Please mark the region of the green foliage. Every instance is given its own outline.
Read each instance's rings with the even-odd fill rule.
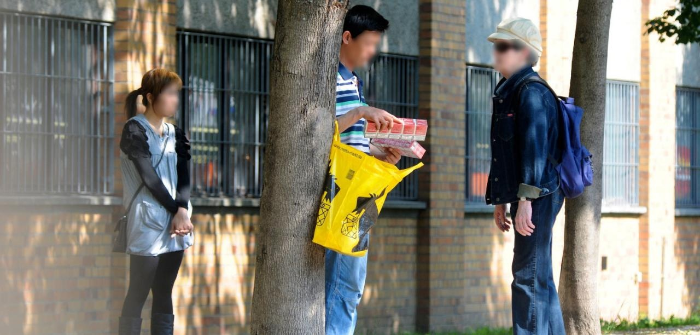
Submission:
[[[700,42],[700,0],[679,0],[678,6],[665,11],[662,16],[650,20],[645,23],[647,30],[647,34],[654,32],[659,33],[659,39],[662,43],[668,38],[675,38],[675,44],[687,44]]]
[[[627,331],[643,329],[662,328],[695,325],[700,325],[700,315],[694,314],[687,318],[680,318],[672,316],[668,319],[652,320],[645,317],[635,322],[631,322],[624,319],[620,319],[612,321],[605,321],[601,320],[601,328],[603,332],[622,331]]]

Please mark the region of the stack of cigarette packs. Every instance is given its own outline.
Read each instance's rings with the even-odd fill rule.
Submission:
[[[365,138],[372,138],[372,144],[380,148],[393,148],[399,150],[403,156],[421,159],[425,153],[425,149],[417,142],[425,140],[428,126],[427,120],[417,119],[400,119],[403,123],[394,123],[392,128],[381,131],[379,131],[375,123],[368,122],[365,128]]]

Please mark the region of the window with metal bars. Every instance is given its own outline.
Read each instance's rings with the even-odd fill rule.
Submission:
[[[490,68],[474,66],[467,66],[467,83],[465,119],[466,129],[466,201],[471,204],[478,205],[486,204],[484,199],[490,166],[491,155],[489,138],[492,109],[492,96],[496,85],[500,79],[500,73]]]
[[[182,108],[178,121],[190,134],[192,160],[191,165],[193,195],[201,197],[239,197],[256,198],[261,196],[263,157],[269,111],[269,69],[272,50],[272,41],[178,30],[178,72],[183,79]],[[418,104],[417,89],[417,58],[392,55],[380,55],[371,65],[365,75],[366,98],[370,104],[385,109],[402,117],[416,117]],[[397,200],[415,200],[417,196],[417,180],[414,173],[398,186],[388,197]],[[400,165],[405,166],[415,162],[405,158]]]
[[[105,23],[0,11],[0,115],[0,194],[61,194],[105,195],[113,192],[114,147],[113,62],[112,25]]]
[[[257,197],[261,196],[263,153],[269,110],[269,63],[272,50],[272,41],[190,32],[178,31],[178,71],[183,81],[181,112],[178,122],[189,132],[191,145],[192,194],[201,197]]]
[[[700,207],[700,88],[676,87],[676,165],[675,182],[676,206],[684,208],[696,208]]]
[[[603,177],[603,206],[622,207],[637,206],[639,202],[639,84],[631,82],[608,80],[606,88],[606,108],[604,136]]]
[[[387,54],[381,54],[369,65],[366,71],[358,71],[358,75],[365,81],[364,92],[366,101],[371,106],[383,109],[398,117],[405,118],[418,118],[418,57]],[[403,180],[387,197],[393,200],[416,200],[418,196],[418,173],[412,173]],[[403,157],[398,164],[399,168],[405,168],[417,164],[418,159]]]

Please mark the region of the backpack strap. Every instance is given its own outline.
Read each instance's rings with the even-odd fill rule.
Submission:
[[[520,95],[523,87],[530,83],[539,83],[543,85],[552,93],[556,101],[561,99],[552,88],[551,88],[546,81],[537,75],[533,75],[523,80],[520,84],[517,91],[516,98],[515,102],[517,103],[519,108],[520,99]],[[549,153],[547,158],[550,163],[554,166],[558,166],[559,162]],[[560,105],[557,101],[556,106],[558,112],[560,112]]]
[[[530,83],[539,83],[543,85],[554,95],[555,99],[559,100],[559,97],[554,90],[550,87],[546,81],[537,75],[533,75],[523,80],[520,84],[518,88],[516,97],[516,101],[519,105],[519,100],[521,92],[524,86],[525,86]]]

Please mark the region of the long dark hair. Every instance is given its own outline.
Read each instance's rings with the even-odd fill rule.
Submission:
[[[147,97],[147,94],[151,94],[154,104],[157,100],[159,95],[163,89],[172,84],[177,84],[181,89],[182,85],[182,80],[175,72],[162,68],[158,68],[148,71],[142,78],[141,87],[129,93],[126,98],[125,108],[128,120],[137,114],[137,104],[136,100],[138,95],[142,95],[142,104],[147,108],[149,104]]]

